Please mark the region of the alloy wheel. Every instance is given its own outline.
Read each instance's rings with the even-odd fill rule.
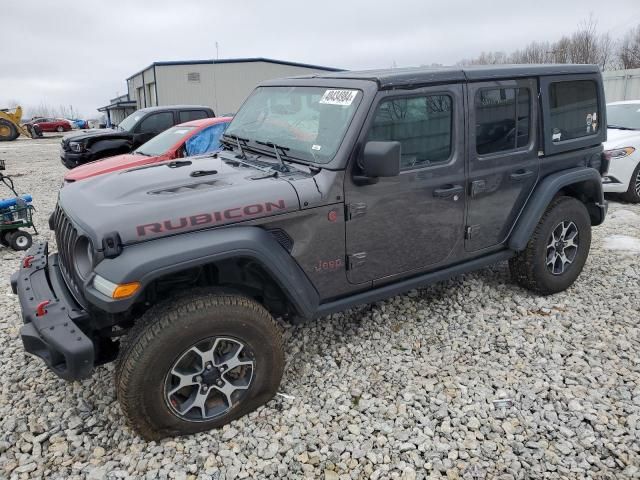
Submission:
[[[579,232],[575,223],[570,221],[563,221],[554,228],[548,241],[546,249],[547,253],[546,258],[546,265],[548,270],[554,275],[562,275],[575,259],[578,251],[579,243]]]
[[[195,422],[207,421],[223,415],[242,401],[251,385],[254,376],[255,364],[253,352],[242,342],[236,339],[227,337],[212,337],[196,343],[181,354],[170,369],[165,380],[165,400],[172,412],[183,420]]]

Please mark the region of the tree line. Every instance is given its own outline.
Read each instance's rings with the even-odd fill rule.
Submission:
[[[599,33],[596,20],[592,16],[580,23],[576,31],[569,35],[565,35],[556,42],[536,41],[530,43],[522,49],[507,53],[501,51],[483,52],[476,58],[462,60],[459,65],[513,64],[533,64],[556,63],[597,64],[604,70],[611,70],[640,68],[640,24],[630,29],[618,39],[614,39],[609,32]]]

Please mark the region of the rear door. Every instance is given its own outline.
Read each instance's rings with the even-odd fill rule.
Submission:
[[[410,91],[388,91],[380,93],[363,129],[360,145],[368,141],[400,141],[402,150],[401,174],[397,177],[381,178],[376,184],[358,185],[348,178],[345,187],[345,198],[347,209],[346,238],[348,266],[348,280],[352,283],[362,283],[394,276],[403,276],[422,271],[445,261],[451,261],[450,254],[463,240],[464,214],[464,182],[463,87],[458,84],[417,89]]]
[[[49,132],[54,131],[53,119],[45,118],[47,119],[42,119],[39,124],[40,127],[42,131],[44,131]]]
[[[467,90],[467,102],[469,114],[468,143],[468,200],[467,223],[465,231],[465,250],[476,251],[495,246],[504,242],[533,188],[539,175],[539,164],[537,142],[537,79],[532,79],[513,80],[469,83]]]
[[[175,124],[174,115],[174,111],[167,111],[163,112],[159,112],[150,114],[143,119],[141,121],[136,130],[137,132],[135,136],[134,147],[141,145],[157,135]]]

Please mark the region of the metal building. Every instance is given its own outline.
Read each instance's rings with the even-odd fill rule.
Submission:
[[[113,124],[117,124],[137,109],[136,102],[130,100],[128,95],[126,94],[110,100],[110,104],[106,106],[96,109],[100,112],[104,113],[107,117],[107,122],[109,125]]]
[[[308,74],[316,72],[339,71],[341,69],[263,58],[240,58],[232,59],[155,62],[127,79],[128,95],[111,101],[111,105],[98,109],[107,113],[112,123],[117,123],[116,116],[119,120],[123,110],[117,106],[137,109],[147,107],[180,104],[191,104],[211,106],[218,115],[234,113],[257,84],[264,80]]]

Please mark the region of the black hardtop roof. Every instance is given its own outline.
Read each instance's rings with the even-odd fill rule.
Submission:
[[[582,64],[557,64],[523,65],[512,65],[461,66],[445,67],[418,67],[375,70],[351,71],[335,72],[309,75],[295,78],[319,78],[365,80],[378,82],[379,88],[405,87],[407,86],[446,82],[465,81],[492,80],[524,77],[554,75],[600,73],[599,66]]]
[[[210,106],[200,105],[169,105],[165,106],[158,106],[141,108],[136,112],[146,112],[144,113],[150,112],[166,110],[180,110],[184,109],[188,110],[195,109],[201,109],[214,110]]]

